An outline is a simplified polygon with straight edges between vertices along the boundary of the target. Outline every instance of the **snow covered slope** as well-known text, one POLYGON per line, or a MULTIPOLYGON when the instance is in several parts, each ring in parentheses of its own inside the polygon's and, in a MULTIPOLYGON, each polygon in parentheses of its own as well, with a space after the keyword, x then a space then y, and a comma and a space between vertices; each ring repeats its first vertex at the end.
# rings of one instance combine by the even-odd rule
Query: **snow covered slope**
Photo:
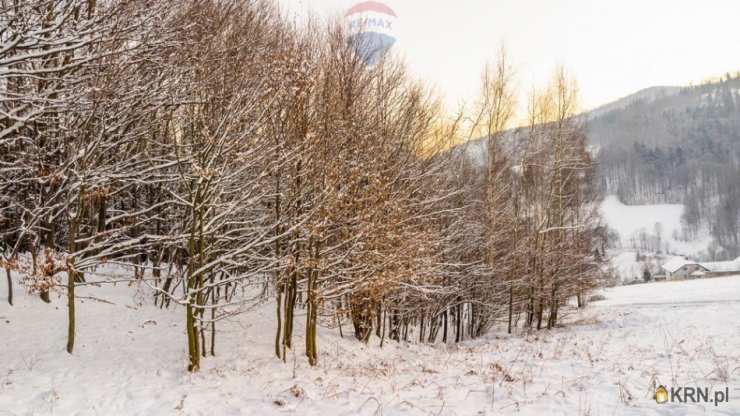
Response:
POLYGON ((619 235, 622 248, 646 251, 658 251, 687 256, 700 256, 702 252, 706 250, 712 240, 711 236, 705 235, 690 241, 682 240, 682 225, 681 221, 684 208, 681 204, 633 205, 626 205, 619 201, 616 196, 611 195, 605 198, 600 208, 601 215, 610 229, 616 231, 619 235), (656 240, 659 234, 660 239, 659 244, 656 240), (658 248, 660 246, 658 250, 650 250, 650 248, 658 248))
POLYGON ((614 271, 620 278, 623 283, 642 279, 645 266, 643 262, 637 260, 637 251, 628 251, 614 250, 609 252, 610 262, 614 271))
MULTIPOLYGON (((51 306, 18 292, 15 307, 6 305, 4 278, 0 283, 0 415, 322 415, 643 415, 740 414, 740 391, 732 390, 731 401, 715 407, 708 404, 656 404, 651 398, 653 381, 671 386, 688 385, 740 388, 740 277, 619 287, 603 292, 607 300, 592 303, 585 311, 565 310, 565 328, 510 336, 496 329, 488 337, 456 346, 407 345, 388 341, 381 350, 375 337, 368 347, 350 337, 341 339, 336 331, 320 330, 320 366, 308 368, 300 344, 286 365, 272 356, 274 323, 272 304, 229 323, 220 324, 216 357, 207 359, 200 374, 190 375, 185 370, 184 313, 178 309, 166 311, 151 306, 151 292, 126 286, 80 289, 77 351, 71 356, 64 351, 66 324, 64 300, 54 296, 51 306)), ((302 330, 302 316, 297 319, 297 330, 302 330)))

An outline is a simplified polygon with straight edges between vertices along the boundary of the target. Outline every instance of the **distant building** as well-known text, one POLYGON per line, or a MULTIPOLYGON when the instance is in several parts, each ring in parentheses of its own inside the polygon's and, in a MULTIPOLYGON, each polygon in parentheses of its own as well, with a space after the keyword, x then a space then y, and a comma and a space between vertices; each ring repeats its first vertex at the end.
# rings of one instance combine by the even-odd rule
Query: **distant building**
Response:
POLYGON ((692 274, 699 271, 704 272, 710 271, 697 262, 693 262, 682 258, 675 258, 662 266, 668 279, 687 279, 692 278, 692 274))
POLYGON ((732 261, 716 262, 703 262, 700 264, 708 270, 707 277, 714 277, 740 274, 740 257, 732 261))
POLYGON ((707 272, 706 272, 702 269, 697 269, 697 270, 692 273, 691 273, 689 277, 693 279, 706 277, 707 276, 707 272))
POLYGON ((653 276, 653 280, 657 282, 658 281, 663 281, 667 280, 667 277, 665 273, 658 273, 653 276))
POLYGON ((715 277, 731 275, 740 275, 740 257, 732 261, 716 262, 697 262, 681 258, 676 258, 663 265, 662 268, 668 280, 679 279, 692 279, 710 277, 715 277))

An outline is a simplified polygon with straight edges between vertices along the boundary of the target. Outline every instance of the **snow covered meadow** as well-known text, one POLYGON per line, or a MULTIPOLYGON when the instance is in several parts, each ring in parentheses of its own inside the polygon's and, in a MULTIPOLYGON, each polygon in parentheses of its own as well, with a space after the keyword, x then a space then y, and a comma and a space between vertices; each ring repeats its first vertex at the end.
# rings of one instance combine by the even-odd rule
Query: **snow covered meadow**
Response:
POLYGON ((682 218, 685 209, 683 205, 677 204, 627 205, 623 203, 615 196, 606 196, 600 207, 600 212, 606 224, 619 234, 619 242, 623 248, 641 249, 645 251, 662 251, 691 256, 703 254, 712 242, 712 237, 706 233, 690 239, 684 237, 682 218))
MULTIPOLYGON (((548 331, 507 335, 500 327, 481 338, 455 345, 419 345, 387 341, 381 350, 374 335, 367 346, 351 337, 340 338, 336 330, 319 329, 320 356, 317 367, 308 366, 300 345, 285 364, 274 358, 274 305, 266 304, 253 314, 226 322, 220 328, 216 357, 204 361, 201 373, 192 374, 184 370, 187 358, 183 310, 154 308, 149 288, 124 285, 78 289, 78 347, 72 356, 64 351, 66 332, 64 298, 52 296, 52 304, 44 304, 36 297, 16 292, 16 306, 0 303, 0 415, 180 414, 185 415, 502 415, 647 415, 740 414, 740 281, 739 277, 635 285, 604 290, 602 299, 581 310, 567 309, 563 325, 548 331), (720 404, 656 404, 652 398, 654 383, 670 386, 694 385, 730 388, 730 402, 720 404)), ((302 331, 304 317, 298 310, 297 331, 302 331)), ((3 280, 0 293, 7 291, 3 280)))

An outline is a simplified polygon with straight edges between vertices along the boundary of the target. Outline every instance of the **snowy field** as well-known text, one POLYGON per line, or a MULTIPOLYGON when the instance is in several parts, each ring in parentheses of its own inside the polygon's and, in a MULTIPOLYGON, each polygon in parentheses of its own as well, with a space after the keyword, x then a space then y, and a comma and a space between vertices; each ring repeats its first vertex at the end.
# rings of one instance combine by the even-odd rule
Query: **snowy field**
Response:
POLYGON ((623 248, 637 248, 636 244, 640 244, 640 234, 655 235, 656 231, 656 224, 660 224, 661 240, 661 250, 665 250, 666 244, 669 252, 689 256, 697 256, 705 252, 712 241, 712 237, 707 234, 701 236, 690 241, 684 241, 679 238, 682 233, 682 218, 684 206, 679 204, 631 205, 624 205, 616 196, 612 195, 605 198, 600 207, 600 213, 608 226, 619 234, 623 248))
POLYGON ((64 299, 55 296, 51 305, 16 291, 16 307, 5 303, 5 280, 0 285, 0 415, 510 415, 740 415, 740 276, 692 281, 657 283, 614 288, 604 292, 605 300, 593 303, 584 311, 569 311, 564 328, 510 337, 497 330, 484 339, 447 346, 401 345, 388 341, 382 350, 372 338, 369 348, 349 338, 341 339, 335 331, 324 330, 319 336, 320 366, 310 369, 299 348, 286 365, 272 357, 273 328, 272 305, 220 327, 216 357, 205 360, 201 374, 187 374, 183 310, 162 311, 152 306, 149 292, 124 285, 106 288, 81 289, 78 304, 78 345, 73 357, 64 352, 66 325, 64 299), (653 382, 670 386, 693 385, 730 389, 730 402, 721 404, 656 404, 652 399, 653 382))

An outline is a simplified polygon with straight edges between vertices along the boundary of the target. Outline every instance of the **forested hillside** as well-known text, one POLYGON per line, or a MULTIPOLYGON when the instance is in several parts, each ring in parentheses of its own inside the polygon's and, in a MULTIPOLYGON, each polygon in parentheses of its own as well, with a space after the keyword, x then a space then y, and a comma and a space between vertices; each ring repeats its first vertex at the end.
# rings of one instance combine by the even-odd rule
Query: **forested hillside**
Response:
POLYGON ((735 258, 740 251, 740 76, 728 74, 719 82, 684 88, 660 88, 636 99, 625 98, 626 104, 593 112, 588 123, 588 136, 597 149, 602 194, 616 194, 622 202, 629 204, 646 204, 677 203, 685 205, 683 239, 695 239, 700 232, 710 233, 715 239, 712 256, 720 258, 735 258))

